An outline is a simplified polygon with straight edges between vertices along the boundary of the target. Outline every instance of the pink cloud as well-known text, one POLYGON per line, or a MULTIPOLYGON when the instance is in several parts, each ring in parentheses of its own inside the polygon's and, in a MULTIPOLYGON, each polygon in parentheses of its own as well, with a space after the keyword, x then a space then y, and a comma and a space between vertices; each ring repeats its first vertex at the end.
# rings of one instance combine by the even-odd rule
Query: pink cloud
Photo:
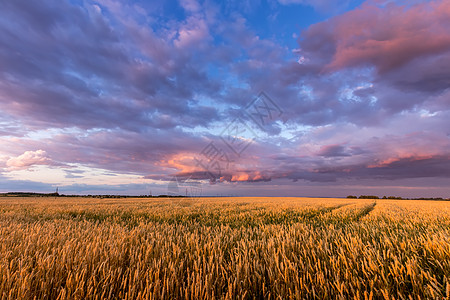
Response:
POLYGON ((413 154, 407 154, 397 157, 390 157, 385 159, 381 161, 377 161, 375 164, 371 164, 366 167, 369 168, 374 168, 387 167, 397 162, 405 161, 417 161, 433 159, 435 157, 431 155, 425 156, 417 156, 413 154))
POLYGON ((325 37, 329 43, 336 45, 334 51, 327 49, 329 55, 333 56, 324 69, 333 71, 347 67, 362 65, 374 65, 380 73, 386 72, 420 58, 450 51, 450 35, 448 34, 450 26, 450 1, 434 1, 409 6, 400 6, 391 3, 383 7, 375 5, 370 2, 364 3, 361 7, 325 22, 314 25, 307 30, 306 35, 315 40, 325 37))
POLYGON ((178 31, 178 38, 173 42, 177 48, 184 48, 192 46, 198 46, 198 44, 205 40, 209 38, 209 30, 206 23, 203 19, 192 17, 188 19, 187 24, 183 25, 178 31))
POLYGON ((9 171, 20 170, 24 170, 29 169, 36 165, 52 165, 53 163, 51 159, 47 157, 46 151, 42 150, 38 150, 36 151, 27 151, 17 157, 10 158, 6 161, 6 165, 9 171))
POLYGON ((270 181, 271 177, 258 171, 253 171, 255 172, 239 172, 235 174, 233 174, 230 181, 233 182, 251 182, 266 181, 270 181))

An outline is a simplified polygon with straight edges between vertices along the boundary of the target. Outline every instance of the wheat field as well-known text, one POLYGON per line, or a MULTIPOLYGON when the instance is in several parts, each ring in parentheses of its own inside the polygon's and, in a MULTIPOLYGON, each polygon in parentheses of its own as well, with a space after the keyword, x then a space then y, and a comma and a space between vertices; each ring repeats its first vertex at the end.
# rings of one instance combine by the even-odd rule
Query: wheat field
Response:
POLYGON ((266 299, 448 299, 450 294, 450 203, 442 201, 378 200, 302 198, 209 198, 187 199, 151 198, 147 199, 49 198, 30 198, 0 197, 0 294, 3 299, 266 299))

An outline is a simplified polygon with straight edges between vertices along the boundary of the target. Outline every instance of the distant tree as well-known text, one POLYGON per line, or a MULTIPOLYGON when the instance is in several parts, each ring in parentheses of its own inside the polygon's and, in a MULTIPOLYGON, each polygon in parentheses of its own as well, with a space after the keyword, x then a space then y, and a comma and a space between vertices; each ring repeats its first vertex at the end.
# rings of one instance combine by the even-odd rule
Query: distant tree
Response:
POLYGON ((357 199, 357 196, 349 195, 346 197, 352 199, 357 199))
POLYGON ((379 199, 379 198, 378 196, 370 195, 361 195, 360 194, 359 199, 379 199))

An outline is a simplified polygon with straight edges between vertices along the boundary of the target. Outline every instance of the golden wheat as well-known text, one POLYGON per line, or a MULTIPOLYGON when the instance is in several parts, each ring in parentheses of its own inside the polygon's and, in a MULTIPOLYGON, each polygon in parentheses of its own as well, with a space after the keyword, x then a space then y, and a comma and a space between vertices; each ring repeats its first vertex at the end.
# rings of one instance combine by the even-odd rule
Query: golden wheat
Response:
POLYGON ((0 294, 3 299, 48 299, 249 299, 258 298, 277 299, 350 299, 435 299, 450 298, 450 203, 432 201, 336 199, 298 198, 124 199, 57 198, 10 198, 0 198, 0 294))

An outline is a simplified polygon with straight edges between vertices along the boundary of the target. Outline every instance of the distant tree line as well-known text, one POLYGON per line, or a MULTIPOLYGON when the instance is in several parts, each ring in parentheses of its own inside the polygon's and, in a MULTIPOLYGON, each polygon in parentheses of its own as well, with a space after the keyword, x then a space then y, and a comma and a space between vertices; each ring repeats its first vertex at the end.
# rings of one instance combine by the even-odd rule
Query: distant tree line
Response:
POLYGON ((60 194, 56 192, 52 193, 43 193, 25 192, 9 192, 7 193, 0 193, 0 196, 5 197, 28 197, 45 197, 56 196, 60 196, 60 194))
POLYGON ((70 197, 93 198, 183 198, 187 196, 179 195, 156 195, 158 196, 146 195, 133 196, 127 195, 90 195, 92 194, 86 195, 71 195, 59 194, 58 192, 52 193, 43 193, 23 192, 10 192, 6 193, 0 193, 0 197, 70 197))
POLYGON ((377 196, 373 195, 362 195, 358 196, 350 195, 346 197, 350 199, 386 199, 405 200, 441 200, 450 201, 450 198, 434 197, 436 198, 431 197, 427 198, 428 197, 414 198, 406 198, 394 196, 384 196, 381 198, 377 196))
MULTIPOLYGON (((137 196, 123 195, 71 195, 59 194, 58 192, 52 193, 44 193, 22 192, 9 192, 7 193, 0 193, 0 197, 73 197, 96 198, 186 198, 186 196, 180 195, 141 195, 137 196)), ((400 197, 394 196, 384 196, 381 198, 377 196, 373 195, 359 195, 361 196, 348 195, 347 198, 352 199, 385 199, 408 200, 439 200, 450 201, 450 198, 435 197, 407 198, 400 197)))
POLYGON ((347 197, 347 198, 354 199, 379 199, 379 197, 378 196, 370 195, 360 195, 359 197, 357 196, 350 195, 348 196, 347 197))

